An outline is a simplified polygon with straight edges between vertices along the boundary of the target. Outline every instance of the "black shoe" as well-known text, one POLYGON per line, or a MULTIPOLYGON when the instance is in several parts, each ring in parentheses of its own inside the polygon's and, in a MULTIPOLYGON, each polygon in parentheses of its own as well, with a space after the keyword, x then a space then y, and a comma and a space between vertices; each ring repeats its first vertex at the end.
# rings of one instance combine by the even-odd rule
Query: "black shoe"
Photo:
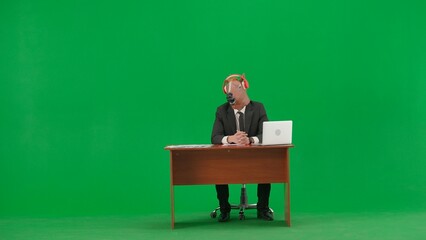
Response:
POLYGON ((230 212, 221 212, 220 216, 219 214, 218 222, 226 222, 230 220, 230 212))
POLYGON ((266 221, 272 221, 274 220, 272 212, 268 211, 270 210, 260 211, 258 209, 257 213, 257 217, 258 219, 262 219, 266 221))

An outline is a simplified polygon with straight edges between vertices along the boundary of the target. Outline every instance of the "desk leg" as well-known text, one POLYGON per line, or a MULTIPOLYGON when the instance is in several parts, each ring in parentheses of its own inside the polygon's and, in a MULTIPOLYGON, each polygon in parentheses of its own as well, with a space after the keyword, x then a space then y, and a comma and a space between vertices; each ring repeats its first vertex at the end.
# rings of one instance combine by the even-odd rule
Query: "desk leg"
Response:
POLYGON ((286 149, 285 154, 285 168, 287 179, 287 183, 283 184, 285 185, 285 207, 284 205, 285 213, 285 219, 288 226, 289 227, 291 226, 290 209, 290 173, 289 158, 289 154, 288 149, 286 149))
POLYGON ((173 173, 173 154, 171 150, 170 153, 170 194, 171 212, 171 228, 174 229, 175 218, 174 217, 174 190, 173 173))
POLYGON ((171 228, 174 229, 175 218, 174 217, 174 192, 173 189, 174 191, 173 187, 174 188, 172 184, 171 187, 171 228))
POLYGON ((289 227, 291 226, 290 211, 290 186, 289 182, 284 184, 285 186, 285 207, 284 205, 285 211, 285 218, 286 222, 289 227))

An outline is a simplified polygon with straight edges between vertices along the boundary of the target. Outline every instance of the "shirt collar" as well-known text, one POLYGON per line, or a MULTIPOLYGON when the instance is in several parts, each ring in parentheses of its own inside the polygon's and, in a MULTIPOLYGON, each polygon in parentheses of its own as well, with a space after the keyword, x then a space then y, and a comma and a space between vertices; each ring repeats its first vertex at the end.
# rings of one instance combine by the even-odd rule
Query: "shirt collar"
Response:
POLYGON ((234 111, 235 116, 237 113, 238 112, 240 111, 241 112, 244 114, 245 114, 246 106, 244 106, 241 110, 233 109, 234 111))

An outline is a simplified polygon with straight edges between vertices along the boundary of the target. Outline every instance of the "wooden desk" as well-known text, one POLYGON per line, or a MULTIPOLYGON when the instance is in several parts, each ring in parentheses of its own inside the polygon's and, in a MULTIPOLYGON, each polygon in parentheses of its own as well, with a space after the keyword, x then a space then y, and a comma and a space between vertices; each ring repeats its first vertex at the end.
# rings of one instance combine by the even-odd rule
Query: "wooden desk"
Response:
POLYGON ((289 166, 289 149, 294 145, 273 145, 269 146, 253 145, 242 146, 232 145, 172 145, 164 148, 170 151, 170 165, 171 217, 171 222, 172 230, 174 226, 174 185, 220 184, 283 183, 285 188, 284 205, 285 220, 288 226, 291 226, 290 215, 290 189, 289 166))

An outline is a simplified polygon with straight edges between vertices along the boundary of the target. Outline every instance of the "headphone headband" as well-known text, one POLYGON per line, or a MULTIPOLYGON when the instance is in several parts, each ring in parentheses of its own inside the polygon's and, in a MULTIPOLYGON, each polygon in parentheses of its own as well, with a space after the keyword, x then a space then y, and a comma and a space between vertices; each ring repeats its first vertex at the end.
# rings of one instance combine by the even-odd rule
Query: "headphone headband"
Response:
POLYGON ((242 81, 242 77, 244 74, 243 75, 237 74, 232 74, 228 76, 225 80, 225 81, 229 81, 229 79, 233 78, 237 78, 235 79, 241 82, 242 81))

